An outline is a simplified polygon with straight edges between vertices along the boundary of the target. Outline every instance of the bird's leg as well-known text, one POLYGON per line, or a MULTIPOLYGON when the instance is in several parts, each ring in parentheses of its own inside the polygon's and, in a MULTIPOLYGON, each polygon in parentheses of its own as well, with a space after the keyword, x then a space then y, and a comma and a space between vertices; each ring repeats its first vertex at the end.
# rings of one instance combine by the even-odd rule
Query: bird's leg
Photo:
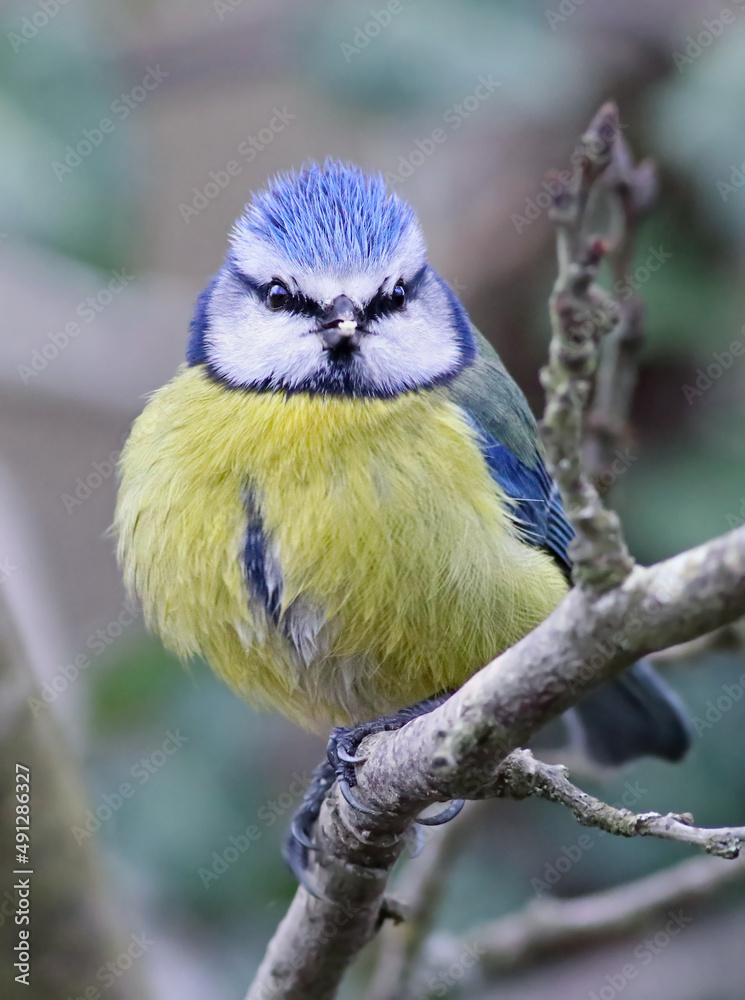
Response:
POLYGON ((315 849, 312 839, 313 830, 325 796, 335 781, 335 769, 328 760, 324 760, 313 772, 310 782, 299 807, 293 817, 290 828, 283 845, 283 858, 300 883, 314 896, 319 895, 309 883, 306 873, 310 851, 315 849))
MULTIPOLYGON (((444 692, 400 710, 394 714, 349 727, 338 727, 332 732, 327 749, 328 759, 333 768, 341 792, 348 803, 359 811, 370 814, 372 810, 358 801, 351 790, 357 784, 355 768, 367 759, 364 755, 360 756, 357 752, 359 746, 366 737, 379 733, 396 731, 414 719, 429 713, 444 703, 452 692, 444 692)), ((446 809, 437 815, 418 820, 422 825, 438 825, 446 822, 455 817, 463 807, 463 800, 456 800, 446 809)))
POLYGON ((445 702, 452 692, 443 692, 434 696, 402 709, 391 715, 378 718, 349 727, 338 727, 332 731, 327 748, 328 761, 333 765, 337 778, 345 778, 351 788, 356 784, 355 765, 364 763, 366 757, 357 755, 358 747, 366 737, 379 733, 396 731, 414 719, 430 713, 445 702))
MULTIPOLYGON (((350 790, 356 785, 355 767, 362 764, 366 758, 357 754, 358 747, 366 737, 378 733, 398 730, 414 719, 429 713, 446 701, 452 692, 443 692, 393 714, 350 727, 338 727, 331 734, 327 750, 327 759, 315 769, 300 806, 294 816, 283 847, 283 858, 298 879, 313 896, 318 894, 307 878, 309 852, 316 849, 312 835, 325 796, 336 779, 343 795, 349 804, 360 811, 371 814, 372 810, 358 801, 350 790)), ((437 825, 447 822, 459 813, 464 800, 457 800, 436 816, 421 818, 418 822, 423 825, 437 825)))

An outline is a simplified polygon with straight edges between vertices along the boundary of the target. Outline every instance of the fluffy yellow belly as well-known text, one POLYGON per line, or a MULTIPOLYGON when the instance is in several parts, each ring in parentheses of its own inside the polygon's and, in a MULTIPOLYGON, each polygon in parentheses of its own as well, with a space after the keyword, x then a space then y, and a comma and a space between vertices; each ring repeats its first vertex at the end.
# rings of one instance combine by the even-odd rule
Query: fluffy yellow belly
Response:
POLYGON ((180 656, 201 654, 234 689, 252 702, 278 710, 309 730, 372 717, 454 687, 541 621, 562 598, 567 584, 550 556, 519 541, 502 494, 491 478, 464 415, 441 390, 407 394, 390 401, 246 392, 225 389, 196 368, 186 368, 153 397, 134 427, 122 459, 122 481, 115 523, 128 586, 140 596, 148 622, 180 656), (312 647, 301 656, 292 641, 269 622, 248 591, 243 560, 249 495, 260 504, 266 540, 282 572, 282 609, 293 608, 314 627, 312 647))

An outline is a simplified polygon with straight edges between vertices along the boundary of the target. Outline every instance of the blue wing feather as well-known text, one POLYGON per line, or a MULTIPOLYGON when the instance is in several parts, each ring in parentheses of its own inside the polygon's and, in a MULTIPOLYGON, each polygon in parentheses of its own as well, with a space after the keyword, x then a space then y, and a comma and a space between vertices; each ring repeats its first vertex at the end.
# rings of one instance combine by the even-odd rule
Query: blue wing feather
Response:
POLYGON ((563 511, 560 494, 545 465, 535 421, 523 394, 505 369, 493 348, 480 334, 476 333, 478 352, 477 360, 453 382, 449 390, 452 398, 467 415, 477 435, 484 458, 493 477, 509 497, 522 537, 530 544, 550 551, 568 576, 572 568, 567 547, 575 534, 563 511))
POLYGON ((477 434, 484 458, 494 479, 510 498, 519 533, 526 542, 534 546, 547 549, 555 557, 567 574, 571 571, 571 561, 568 554, 568 546, 574 534, 572 527, 564 514, 558 489, 550 476, 540 455, 536 455, 535 462, 531 467, 515 456, 507 447, 486 431, 473 415, 466 411, 477 434))

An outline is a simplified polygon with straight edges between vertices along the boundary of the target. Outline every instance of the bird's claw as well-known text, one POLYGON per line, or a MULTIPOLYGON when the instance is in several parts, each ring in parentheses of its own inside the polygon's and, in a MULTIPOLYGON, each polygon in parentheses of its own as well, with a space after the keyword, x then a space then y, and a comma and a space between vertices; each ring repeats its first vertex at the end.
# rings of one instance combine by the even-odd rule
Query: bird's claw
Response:
POLYGON ((308 850, 318 850, 317 846, 310 837, 303 827, 301 815, 296 815, 293 819, 291 825, 291 835, 300 845, 308 850))
POLYGON ((465 804, 465 800, 461 799, 457 799, 452 801, 444 810, 430 817, 418 817, 417 824, 421 826, 437 826, 445 824, 456 817, 461 811, 465 804))
POLYGON ((347 753, 343 746, 336 744, 336 754, 338 759, 348 764, 355 765, 365 763, 368 758, 365 754, 361 755, 357 754, 355 755, 347 753))
POLYGON ((358 800, 351 790, 348 780, 343 773, 337 772, 337 783, 341 793, 346 802, 354 809, 366 815, 376 816, 376 811, 366 806, 358 800))
POLYGON ((341 777, 345 777, 350 787, 354 787, 356 783, 355 767, 367 761, 367 755, 357 753, 357 749, 362 741, 375 730, 375 722, 348 728, 339 727, 332 732, 327 748, 327 757, 335 772, 337 780, 341 777))

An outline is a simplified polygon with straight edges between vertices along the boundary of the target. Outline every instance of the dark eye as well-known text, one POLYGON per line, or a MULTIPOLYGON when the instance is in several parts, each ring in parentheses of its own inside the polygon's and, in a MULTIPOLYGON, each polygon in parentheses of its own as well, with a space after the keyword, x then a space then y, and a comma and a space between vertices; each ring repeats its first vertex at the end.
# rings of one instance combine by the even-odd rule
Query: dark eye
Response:
POLYGON ((276 282, 272 284, 267 293, 266 302, 269 308, 273 310, 279 310, 285 308, 289 302, 291 297, 287 288, 280 282, 276 282))
POLYGON ((391 301, 394 308, 398 310, 402 309, 404 307, 406 300, 406 291, 404 285, 401 283, 397 283, 394 287, 391 294, 391 301))

